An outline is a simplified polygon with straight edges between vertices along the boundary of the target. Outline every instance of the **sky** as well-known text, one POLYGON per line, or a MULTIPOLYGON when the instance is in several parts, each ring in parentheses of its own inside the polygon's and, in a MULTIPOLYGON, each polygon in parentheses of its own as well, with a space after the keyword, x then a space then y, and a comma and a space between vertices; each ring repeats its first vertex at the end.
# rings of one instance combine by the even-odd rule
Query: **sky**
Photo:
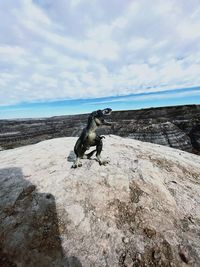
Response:
POLYGON ((7 0, 0 3, 0 118, 37 117, 83 113, 109 106, 115 110, 187 104, 200 104, 200 0, 108 0, 7 0))

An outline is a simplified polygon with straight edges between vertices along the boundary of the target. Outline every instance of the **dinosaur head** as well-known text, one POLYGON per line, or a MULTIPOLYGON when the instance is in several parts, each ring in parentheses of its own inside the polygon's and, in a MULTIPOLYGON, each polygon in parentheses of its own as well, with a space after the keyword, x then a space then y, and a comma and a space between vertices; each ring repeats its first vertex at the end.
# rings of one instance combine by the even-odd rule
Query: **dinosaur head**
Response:
POLYGON ((106 125, 110 126, 112 125, 111 123, 106 121, 106 117, 110 115, 112 111, 113 110, 109 108, 105 108, 107 109, 99 110, 92 112, 89 118, 89 120, 92 120, 93 119, 96 124, 96 126, 106 125))
POLYGON ((106 116, 111 115, 112 109, 111 108, 107 108, 100 111, 104 114, 102 115, 106 116))

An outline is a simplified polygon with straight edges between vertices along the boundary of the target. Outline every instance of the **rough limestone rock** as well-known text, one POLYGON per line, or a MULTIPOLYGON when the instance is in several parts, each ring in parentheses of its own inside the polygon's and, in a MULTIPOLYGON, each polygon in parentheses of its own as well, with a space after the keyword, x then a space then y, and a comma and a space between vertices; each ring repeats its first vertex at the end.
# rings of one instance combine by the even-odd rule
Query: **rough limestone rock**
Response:
POLYGON ((102 157, 111 159, 107 166, 101 166, 94 160, 83 160, 83 167, 76 169, 70 169, 74 159, 73 148, 76 138, 60 138, 41 142, 37 144, 0 152, 0 267, 18 267, 62 267, 117 267, 160 266, 169 267, 200 266, 200 157, 189 153, 167 147, 114 136, 106 136, 102 157))

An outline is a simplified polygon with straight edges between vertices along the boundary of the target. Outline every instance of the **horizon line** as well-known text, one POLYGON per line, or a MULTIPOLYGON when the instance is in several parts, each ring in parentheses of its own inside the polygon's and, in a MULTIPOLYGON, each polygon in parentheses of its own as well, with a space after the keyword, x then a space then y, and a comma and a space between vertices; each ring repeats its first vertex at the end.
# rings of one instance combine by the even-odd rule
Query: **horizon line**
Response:
MULTIPOLYGON (((57 117, 75 116, 83 115, 87 115, 91 113, 92 112, 87 112, 85 113, 81 113, 69 114, 57 115, 42 117, 33 117, 15 118, 1 119, 0 117, 0 121, 4 121, 21 120, 36 120, 45 119, 49 119, 57 117)), ((123 112, 130 111, 147 110, 154 109, 171 108, 176 107, 193 106, 200 106, 200 102, 199 104, 180 104, 174 105, 160 106, 148 107, 132 109, 126 109, 112 110, 112 112, 123 112)))

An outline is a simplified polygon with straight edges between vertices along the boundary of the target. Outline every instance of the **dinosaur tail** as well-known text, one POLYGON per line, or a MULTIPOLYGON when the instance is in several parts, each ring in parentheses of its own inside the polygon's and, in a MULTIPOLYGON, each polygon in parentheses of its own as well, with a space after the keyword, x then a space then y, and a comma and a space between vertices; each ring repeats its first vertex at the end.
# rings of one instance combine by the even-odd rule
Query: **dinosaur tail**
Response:
POLYGON ((85 154, 83 158, 88 159, 90 159, 96 151, 96 149, 87 154, 85 154))

